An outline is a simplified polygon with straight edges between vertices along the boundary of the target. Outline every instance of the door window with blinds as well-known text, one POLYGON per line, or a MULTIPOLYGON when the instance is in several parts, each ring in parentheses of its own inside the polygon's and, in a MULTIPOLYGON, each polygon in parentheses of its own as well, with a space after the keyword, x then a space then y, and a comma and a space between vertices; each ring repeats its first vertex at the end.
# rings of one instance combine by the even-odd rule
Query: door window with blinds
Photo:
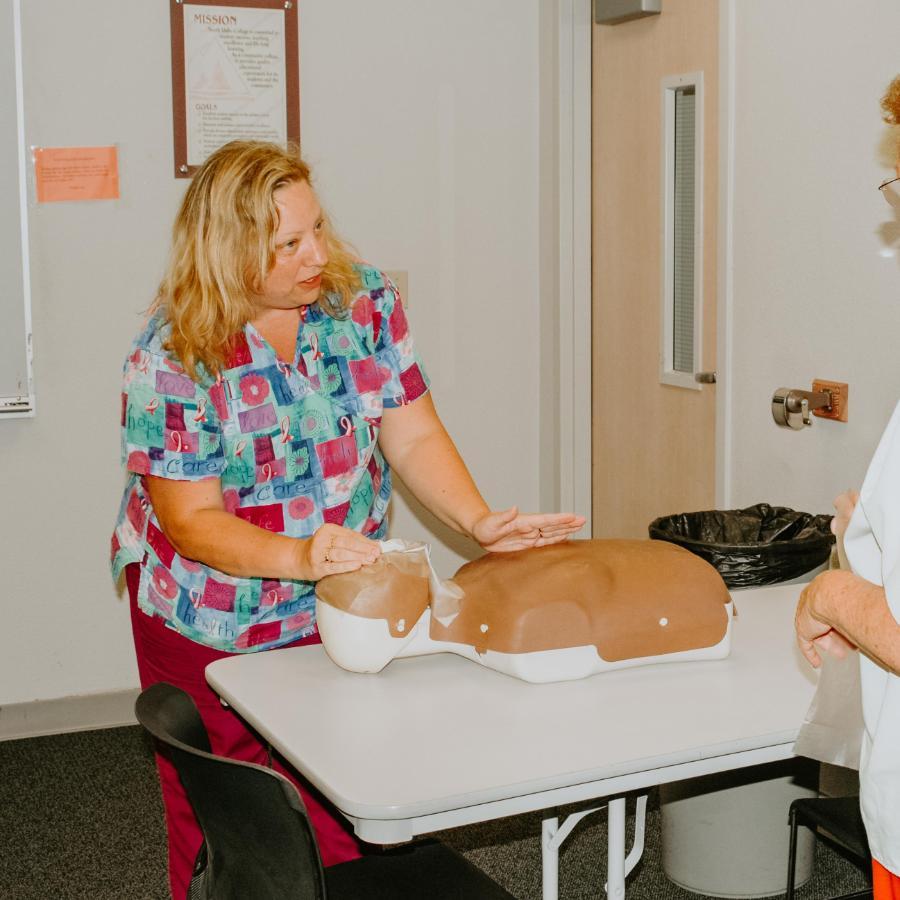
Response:
POLYGON ((662 200, 662 261, 663 265, 660 370, 660 383, 699 390, 693 375, 701 369, 702 285, 703 91, 702 72, 664 78, 662 82, 663 147, 662 200))

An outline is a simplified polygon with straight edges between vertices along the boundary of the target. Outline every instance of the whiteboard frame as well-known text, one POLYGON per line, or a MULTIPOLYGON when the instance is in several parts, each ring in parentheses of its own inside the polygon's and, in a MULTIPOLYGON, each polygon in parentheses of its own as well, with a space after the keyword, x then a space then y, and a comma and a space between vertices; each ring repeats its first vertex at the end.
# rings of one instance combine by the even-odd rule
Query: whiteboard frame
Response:
POLYGON ((14 396, 0 397, 0 420, 14 418, 31 417, 35 416, 35 401, 33 376, 32 327, 29 232, 24 105, 23 57, 21 19, 21 0, 12 0, 13 10, 13 32, 18 153, 20 229, 22 264, 22 281, 25 333, 23 337, 25 344, 25 390, 14 396))

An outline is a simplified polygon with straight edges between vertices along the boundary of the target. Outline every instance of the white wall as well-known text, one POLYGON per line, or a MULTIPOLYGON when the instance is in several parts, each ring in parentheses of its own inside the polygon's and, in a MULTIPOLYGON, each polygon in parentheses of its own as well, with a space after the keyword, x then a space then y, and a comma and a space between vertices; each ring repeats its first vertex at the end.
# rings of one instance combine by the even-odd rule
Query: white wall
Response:
MULTIPOLYGON (((300 7, 302 140, 324 201, 343 232, 369 260, 383 267, 409 270, 410 315, 442 415, 492 505, 537 506, 541 491, 539 388, 541 264, 548 257, 539 223, 539 183, 548 181, 538 133, 552 120, 540 106, 540 0, 460 0, 454 4, 405 0, 337 4, 324 0, 304 0, 300 7)), ((162 272, 170 224, 184 186, 172 178, 168 13, 164 3, 110 4, 92 0, 26 0, 23 19, 27 141, 35 145, 119 144, 121 201, 34 206, 31 211, 36 418, 0 423, 0 636, 0 704, 126 689, 137 684, 126 605, 109 583, 108 542, 122 486, 118 454, 119 375, 125 351, 162 272)), ((399 503, 392 529, 400 537, 429 538, 428 529, 399 503)), ((451 573, 465 546, 438 547, 438 566, 451 573)))
POLYGON ((897 252, 900 223, 875 188, 892 171, 894 145, 884 143, 888 128, 880 122, 879 100, 890 79, 900 71, 900 6, 893 0, 874 0, 850 5, 834 0, 740 0, 734 4, 736 47, 735 64, 734 251, 731 500, 736 507, 762 500, 815 512, 829 512, 834 494, 860 483, 883 426, 900 394, 900 269, 897 252), (818 420, 802 433, 776 427, 769 412, 772 392, 779 387, 810 389, 813 377, 849 382, 849 423, 818 420))
MULTIPOLYGON (((416 0, 393 0, 389 3, 355 3, 349 24, 327 1, 301 5, 302 145, 316 175, 324 203, 363 257, 385 268, 409 270, 409 315, 441 415, 488 500, 498 508, 518 503, 529 510, 538 506, 538 380, 539 172, 538 3, 468 1, 450 5, 416 0), (324 38, 340 30, 338 46, 324 38)), ((396 498, 391 525, 396 536, 424 537, 437 523, 404 496, 396 498)), ((438 526, 442 542, 434 546, 438 570, 451 574, 474 547, 438 526)))
POLYGON ((109 17, 109 6, 98 2, 70 4, 56 0, 30 0, 22 4, 27 142, 33 145, 63 146, 119 143, 122 200, 31 207, 32 299, 37 417, 0 423, 0 548, 0 606, 4 647, 0 656, 0 703, 113 690, 137 684, 125 604, 117 599, 107 569, 109 536, 123 482, 117 457, 117 382, 126 348, 161 274, 168 229, 182 188, 171 179, 171 128, 167 22, 158 5, 140 4, 141 15, 109 17))
MULTIPOLYGON (((553 471, 546 436, 553 408, 541 394, 540 370, 553 370, 546 295, 553 283, 546 216, 555 207, 546 172, 552 149, 546 5, 537 0, 463 0, 455 4, 402 0, 347 5, 304 0, 300 17, 303 144, 318 176, 318 188, 344 233, 376 264, 410 271, 410 314, 442 414, 492 503, 538 506, 553 471)), ((117 18, 99 1, 25 0, 23 14, 28 142, 40 146, 119 143, 123 199, 116 202, 47 205, 30 210, 37 417, 0 423, 0 636, 0 704, 130 688, 136 684, 126 606, 117 598, 107 576, 107 543, 122 483, 118 457, 118 378, 122 357, 161 272, 170 222, 184 186, 172 179, 168 19, 157 3, 130 4, 117 18)), ((812 0, 736 2, 734 214, 731 501, 737 505, 763 500, 824 512, 836 492, 859 481, 900 389, 900 268, 895 252, 900 226, 874 188, 888 174, 877 98, 899 69, 900 6, 889 0, 854 5, 812 0), (815 376, 850 382, 850 423, 819 422, 801 433, 775 428, 768 408, 778 386, 807 387, 815 376)), ((426 528, 398 503, 394 533, 427 538, 426 528)), ((445 547, 436 554, 442 570, 451 571, 460 557, 445 547)))

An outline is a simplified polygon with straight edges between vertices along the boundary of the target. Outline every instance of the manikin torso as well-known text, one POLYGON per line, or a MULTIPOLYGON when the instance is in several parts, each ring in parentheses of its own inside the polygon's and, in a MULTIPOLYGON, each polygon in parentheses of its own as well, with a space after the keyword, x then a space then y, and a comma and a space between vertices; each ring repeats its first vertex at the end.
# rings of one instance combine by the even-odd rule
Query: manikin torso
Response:
POLYGON ((349 671, 375 673, 394 658, 452 651, 485 666, 531 682, 570 681, 607 670, 666 661, 725 658, 730 650, 731 598, 717 571, 699 558, 672 544, 656 541, 595 540, 576 541, 508 554, 490 554, 462 567, 450 581, 441 582, 431 568, 426 545, 387 540, 380 561, 357 572, 325 578, 317 586, 317 621, 324 648, 336 663, 349 671))

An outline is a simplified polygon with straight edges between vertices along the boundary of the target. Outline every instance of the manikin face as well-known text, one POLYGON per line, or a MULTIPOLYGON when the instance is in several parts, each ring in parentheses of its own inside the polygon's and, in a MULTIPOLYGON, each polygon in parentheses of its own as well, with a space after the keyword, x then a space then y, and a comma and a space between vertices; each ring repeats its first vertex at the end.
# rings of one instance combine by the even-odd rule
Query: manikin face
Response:
POLYGON ((307 182, 298 180, 276 190, 274 196, 279 215, 279 224, 276 232, 274 262, 263 283, 262 293, 257 299, 258 305, 265 309, 294 309, 314 303, 318 299, 321 288, 321 273, 328 261, 324 232, 324 217, 315 193, 307 182))

